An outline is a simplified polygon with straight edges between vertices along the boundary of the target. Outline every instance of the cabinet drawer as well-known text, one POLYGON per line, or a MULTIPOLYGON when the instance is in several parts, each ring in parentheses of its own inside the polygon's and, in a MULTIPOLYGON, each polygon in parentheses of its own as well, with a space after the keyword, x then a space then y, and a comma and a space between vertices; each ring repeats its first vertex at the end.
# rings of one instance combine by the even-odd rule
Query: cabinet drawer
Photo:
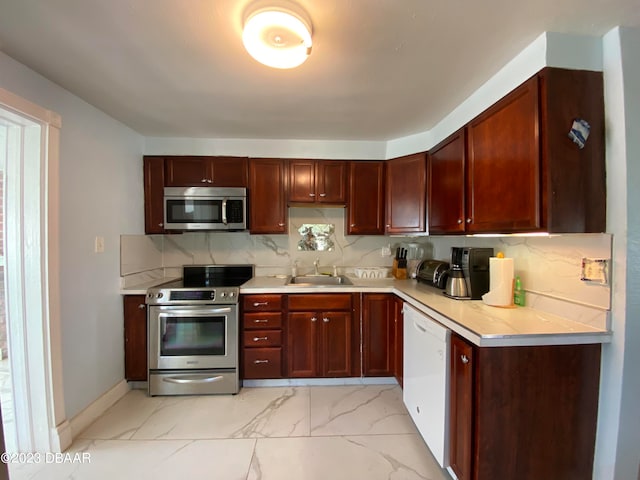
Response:
POLYGON ((244 379, 250 379, 277 378, 282 378, 282 349, 279 347, 275 348, 252 348, 244 350, 244 379))
POLYGON ((282 324, 282 313, 278 312, 257 312, 255 313, 245 313, 243 316, 243 325, 245 329, 258 329, 277 328, 281 328, 282 324))
POLYGON ((321 310, 325 311, 330 310, 350 310, 352 305, 351 301, 352 297, 351 294, 297 294, 288 296, 288 305, 290 310, 306 311, 313 310, 321 310))
POLYGON ((254 330, 250 331, 245 331, 243 336, 244 340, 244 347, 259 347, 280 346, 282 341, 282 334, 281 330, 254 330))
POLYGON ((282 306, 282 295, 276 294, 269 294, 265 295, 246 295, 243 299, 244 312, 257 311, 280 311, 282 306))

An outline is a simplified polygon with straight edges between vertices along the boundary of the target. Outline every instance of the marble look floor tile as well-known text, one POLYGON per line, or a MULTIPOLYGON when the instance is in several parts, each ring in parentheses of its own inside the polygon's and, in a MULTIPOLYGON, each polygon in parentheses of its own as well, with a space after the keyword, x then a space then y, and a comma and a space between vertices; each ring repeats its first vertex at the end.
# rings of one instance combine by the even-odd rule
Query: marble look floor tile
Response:
POLYGON ((390 434, 416 433, 417 431, 407 412, 402 400, 402 391, 398 386, 380 385, 365 386, 314 387, 310 389, 310 419, 312 436, 331 435, 390 434))
POLYGON ((255 452, 247 480, 391 480, 445 480, 449 478, 439 467, 419 436, 415 434, 398 435, 353 436, 347 437, 310 437, 279 439, 258 439, 255 452))
POLYGON ((100 439, 130 439, 135 432, 153 413, 158 408, 166 401, 164 398, 147 396, 146 391, 140 390, 131 390, 110 408, 92 424, 79 434, 77 438, 100 439))
POLYGON ((133 435, 131 439, 186 439, 209 438, 251 438, 296 436, 309 435, 309 390, 304 387, 286 388, 243 388, 238 395, 205 396, 191 397, 169 397, 144 423, 133 435))
POLYGON ((84 480, 155 480, 185 478, 192 480, 204 479, 211 480, 246 480, 255 444, 255 438, 234 440, 158 441, 100 440, 85 440, 75 443, 68 453, 83 452, 90 454, 90 462, 78 463, 49 464, 10 466, 11 480, 59 480, 63 479, 84 480))

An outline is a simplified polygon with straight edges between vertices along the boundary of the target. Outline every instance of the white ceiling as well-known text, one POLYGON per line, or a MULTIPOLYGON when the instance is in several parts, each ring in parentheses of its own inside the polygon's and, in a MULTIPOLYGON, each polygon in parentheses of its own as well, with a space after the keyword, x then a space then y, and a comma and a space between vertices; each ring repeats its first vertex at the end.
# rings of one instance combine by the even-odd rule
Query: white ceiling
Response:
POLYGON ((146 136, 229 138, 253 138, 387 140, 428 130, 544 31, 601 36, 616 25, 640 26, 640 2, 636 0, 296 0, 312 18, 314 43, 312 56, 297 70, 275 70, 257 63, 244 51, 241 40, 242 17, 253 0, 0 0, 0 50, 146 136))

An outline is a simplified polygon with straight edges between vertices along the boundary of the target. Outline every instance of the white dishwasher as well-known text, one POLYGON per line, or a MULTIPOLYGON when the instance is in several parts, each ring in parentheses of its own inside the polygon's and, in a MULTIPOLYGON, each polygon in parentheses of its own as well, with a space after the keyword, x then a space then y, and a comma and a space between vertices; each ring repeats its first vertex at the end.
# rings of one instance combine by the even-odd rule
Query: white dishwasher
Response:
POLYGON ((441 467, 445 468, 448 457, 448 439, 449 409, 448 404, 450 331, 425 314, 404 303, 404 342, 403 365, 404 370, 403 389, 403 401, 418 430, 441 467))

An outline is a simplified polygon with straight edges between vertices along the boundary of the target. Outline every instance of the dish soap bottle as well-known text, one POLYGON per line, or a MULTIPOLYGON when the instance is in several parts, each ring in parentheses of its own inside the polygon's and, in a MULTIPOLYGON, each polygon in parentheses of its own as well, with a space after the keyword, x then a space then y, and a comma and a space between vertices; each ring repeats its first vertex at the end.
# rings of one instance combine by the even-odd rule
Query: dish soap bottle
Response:
POLYGON ((516 276, 515 280, 514 293, 514 304, 520 306, 525 306, 525 292, 522 287, 520 276, 516 276))

